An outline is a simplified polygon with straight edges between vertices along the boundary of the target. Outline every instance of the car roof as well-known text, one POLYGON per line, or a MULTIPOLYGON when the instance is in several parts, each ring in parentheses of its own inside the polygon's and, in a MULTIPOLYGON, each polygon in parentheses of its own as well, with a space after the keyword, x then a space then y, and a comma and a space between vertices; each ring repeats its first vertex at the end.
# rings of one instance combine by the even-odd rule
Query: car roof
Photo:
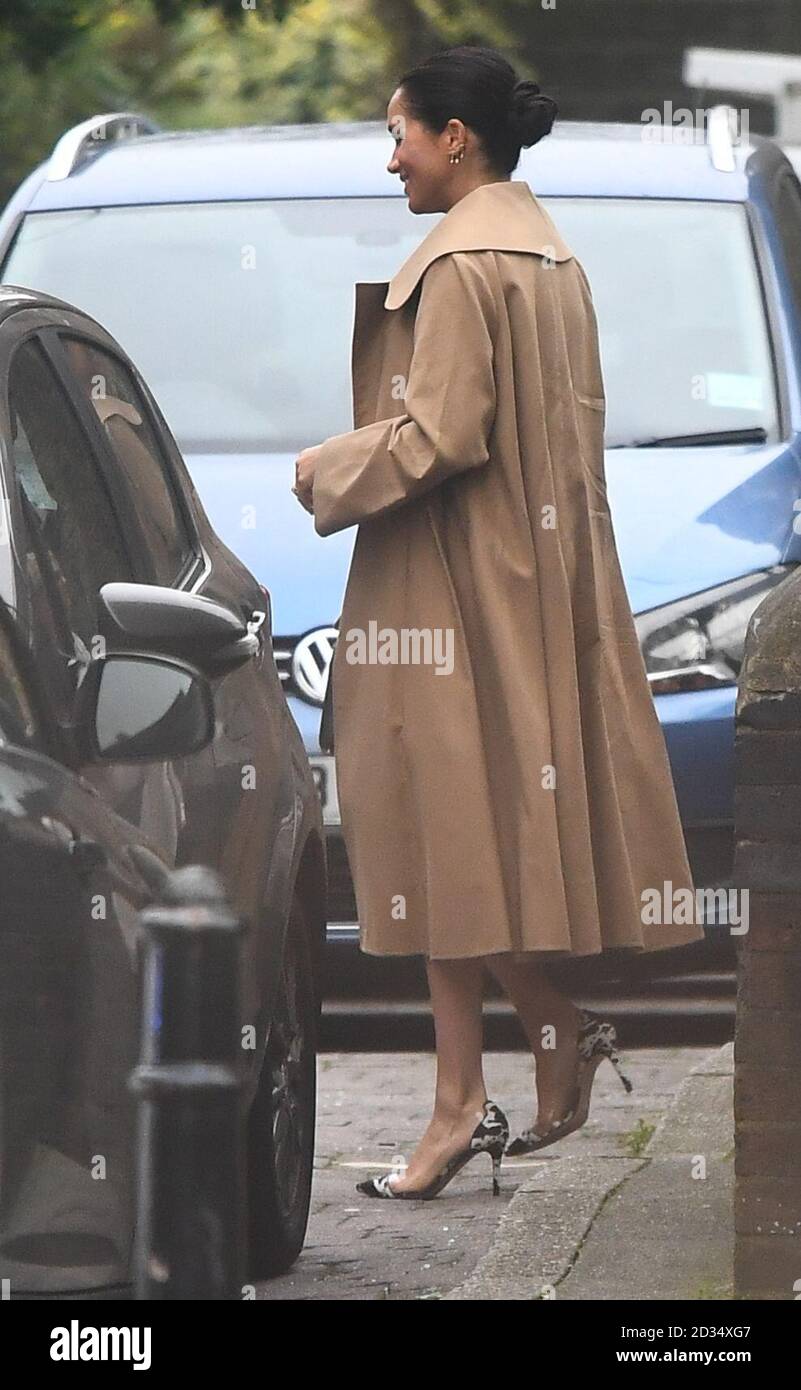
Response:
MULTIPOLYGON (((82 160, 67 177, 47 178, 49 160, 36 169, 25 204, 28 211, 165 203, 313 197, 405 196, 399 178, 387 172, 393 142, 383 120, 369 122, 258 126, 136 134, 111 142, 82 160)), ((741 201, 748 199, 747 160, 760 145, 771 143, 756 137, 733 147, 735 169, 731 172, 715 167, 708 144, 701 134, 693 144, 663 126, 649 128, 655 139, 646 138, 647 127, 640 123, 557 121, 550 136, 523 153, 512 178, 527 180, 536 194, 544 196, 598 196, 673 197, 741 201)))

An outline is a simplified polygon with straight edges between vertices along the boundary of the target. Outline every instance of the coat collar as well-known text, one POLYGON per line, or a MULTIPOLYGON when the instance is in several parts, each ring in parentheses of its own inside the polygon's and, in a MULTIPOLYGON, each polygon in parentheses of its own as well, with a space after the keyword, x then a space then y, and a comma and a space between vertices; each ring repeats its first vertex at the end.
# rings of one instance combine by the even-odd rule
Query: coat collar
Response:
POLYGON ((488 249, 530 252, 558 261, 570 260, 573 255, 546 211, 524 180, 510 180, 480 185, 458 201, 425 236, 390 281, 384 304, 387 309, 398 309, 409 297, 427 268, 437 258, 449 252, 488 249))

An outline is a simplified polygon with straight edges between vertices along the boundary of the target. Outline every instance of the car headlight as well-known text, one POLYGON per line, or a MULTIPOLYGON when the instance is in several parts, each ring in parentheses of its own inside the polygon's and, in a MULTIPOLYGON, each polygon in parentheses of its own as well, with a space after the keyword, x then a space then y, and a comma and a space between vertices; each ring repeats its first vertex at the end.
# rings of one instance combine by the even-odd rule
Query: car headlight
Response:
POLYGON ((736 684, 742 662, 745 637, 750 618, 768 592, 785 579, 797 566, 782 564, 758 571, 670 604, 635 615, 635 623, 651 688, 654 694, 674 693, 736 684))

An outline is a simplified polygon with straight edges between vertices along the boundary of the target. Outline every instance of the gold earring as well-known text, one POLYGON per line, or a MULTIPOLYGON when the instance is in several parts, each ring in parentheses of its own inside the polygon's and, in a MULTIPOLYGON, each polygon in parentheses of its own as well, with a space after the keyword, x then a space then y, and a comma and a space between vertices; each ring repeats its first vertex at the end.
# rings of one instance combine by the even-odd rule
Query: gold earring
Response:
POLYGON ((453 164, 461 162, 464 157, 464 147, 459 151, 453 154, 453 151, 449 157, 449 161, 453 164))

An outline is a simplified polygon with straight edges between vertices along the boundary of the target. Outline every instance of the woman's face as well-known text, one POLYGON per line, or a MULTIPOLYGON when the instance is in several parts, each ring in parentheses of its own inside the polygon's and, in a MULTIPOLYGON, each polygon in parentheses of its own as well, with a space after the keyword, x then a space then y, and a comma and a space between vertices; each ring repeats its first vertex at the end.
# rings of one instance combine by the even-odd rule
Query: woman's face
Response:
POLYGON ((399 175, 404 182, 410 212, 422 213, 447 211, 456 199, 455 193, 464 166, 449 163, 449 154, 466 144, 467 130, 461 121, 453 120, 437 135, 407 112, 401 88, 397 88, 387 107, 387 124, 396 145, 387 167, 390 173, 399 175))

